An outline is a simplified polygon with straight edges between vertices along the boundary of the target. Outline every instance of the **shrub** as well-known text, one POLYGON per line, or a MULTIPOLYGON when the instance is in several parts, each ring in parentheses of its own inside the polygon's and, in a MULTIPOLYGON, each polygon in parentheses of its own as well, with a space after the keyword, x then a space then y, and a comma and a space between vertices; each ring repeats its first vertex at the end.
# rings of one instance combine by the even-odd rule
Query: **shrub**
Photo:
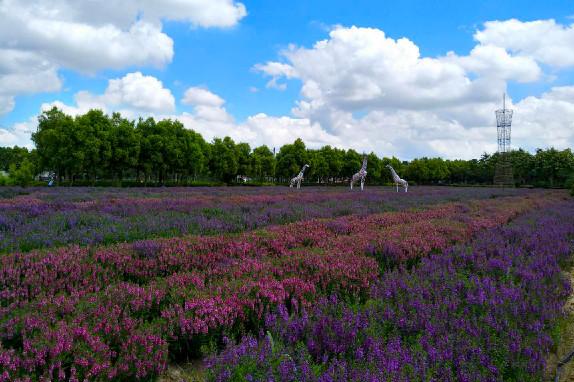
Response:
POLYGON ((34 167, 31 161, 26 159, 21 163, 19 168, 14 164, 10 165, 9 171, 10 177, 15 185, 19 185, 25 187, 29 185, 33 182, 34 174, 34 167))

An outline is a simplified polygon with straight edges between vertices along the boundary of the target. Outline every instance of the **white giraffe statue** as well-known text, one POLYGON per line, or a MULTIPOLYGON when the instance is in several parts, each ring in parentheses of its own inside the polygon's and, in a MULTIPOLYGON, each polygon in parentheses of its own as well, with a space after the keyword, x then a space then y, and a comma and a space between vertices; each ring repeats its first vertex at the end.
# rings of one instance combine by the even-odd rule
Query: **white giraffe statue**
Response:
POLYGON ((352 191, 354 183, 360 180, 361 190, 361 192, 364 188, 364 184, 367 173, 366 169, 367 165, 367 158, 368 157, 364 156, 362 166, 360 170, 352 176, 350 184, 350 188, 352 191))
POLYGON ((390 164, 386 165, 386 167, 390 169, 392 176, 393 180, 396 186, 396 190, 398 193, 398 188, 400 184, 404 189, 406 193, 408 190, 408 182, 405 180, 400 178, 396 172, 390 164))
POLYGON ((307 164, 305 164, 297 176, 291 179, 290 183, 290 187, 292 187, 296 184, 298 190, 300 187, 302 179, 303 181, 303 176, 306 169, 306 168, 311 167, 307 164))

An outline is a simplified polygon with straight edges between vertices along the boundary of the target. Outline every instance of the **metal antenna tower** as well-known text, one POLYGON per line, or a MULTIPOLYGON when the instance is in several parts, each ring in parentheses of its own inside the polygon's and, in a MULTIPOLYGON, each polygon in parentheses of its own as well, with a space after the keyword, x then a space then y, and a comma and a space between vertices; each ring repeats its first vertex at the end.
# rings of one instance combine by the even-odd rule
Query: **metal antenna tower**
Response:
POLYGON ((503 187, 513 187, 514 185, 512 166, 509 155, 511 143, 511 129, 513 110, 506 108, 505 100, 506 96, 504 92, 503 97, 503 108, 495 111, 497 126, 498 152, 494 180, 494 184, 503 187))

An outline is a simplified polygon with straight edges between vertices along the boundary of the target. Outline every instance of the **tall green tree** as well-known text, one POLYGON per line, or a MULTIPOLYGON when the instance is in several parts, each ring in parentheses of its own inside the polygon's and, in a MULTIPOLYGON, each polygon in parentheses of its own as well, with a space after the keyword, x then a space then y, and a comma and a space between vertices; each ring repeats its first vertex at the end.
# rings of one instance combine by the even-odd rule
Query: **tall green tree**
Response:
POLYGON ((260 180, 269 177, 275 177, 275 158, 273 154, 269 148, 265 145, 258 147, 254 149, 251 155, 251 176, 260 179, 260 180))
POLYGON ((111 146, 111 155, 108 162, 109 166, 109 173, 115 178, 121 180, 126 172, 136 167, 138 163, 140 148, 140 138, 136 131, 134 122, 121 117, 120 113, 114 113, 111 118, 111 126, 109 138, 111 146))
POLYGON ((23 147, 13 146, 15 147, 0 147, 0 170, 5 171, 9 170, 10 165, 15 164, 18 166, 26 159, 31 155, 27 148, 23 147))
POLYGON ((251 173, 251 157, 250 159, 251 149, 248 143, 240 143, 235 145, 236 156, 238 163, 237 175, 247 175, 251 173))
POLYGON ((70 180, 76 174, 81 171, 84 163, 84 153, 83 148, 80 144, 79 136, 74 119, 55 107, 45 111, 38 117, 38 126, 36 131, 32 135, 32 140, 35 144, 38 155, 38 159, 40 168, 48 170, 55 171, 59 178, 66 177, 70 180))
POLYGON ((215 177, 229 183, 238 175, 238 171, 239 165, 235 143, 230 137, 225 137, 224 139, 216 138, 212 142, 211 149, 210 170, 215 177))
POLYGON ((308 156, 304 142, 299 138, 292 144, 283 145, 277 155, 277 165, 276 169, 278 176, 284 179, 289 179, 298 173, 303 166, 308 162, 308 156))
POLYGON ((342 171, 342 175, 346 178, 350 178, 354 174, 361 168, 363 156, 355 151, 356 150, 349 149, 345 154, 343 161, 342 171))
POLYGON ((109 117, 100 110, 89 110, 86 114, 76 117, 75 124, 75 142, 83 154, 82 168, 91 180, 94 181, 98 175, 102 175, 102 170, 110 167, 110 160, 112 157, 112 145, 110 139, 110 133, 112 129, 112 123, 109 117))
POLYGON ((184 173, 196 179, 198 176, 206 173, 208 161, 210 154, 209 145, 200 134, 192 130, 185 130, 184 141, 184 166, 185 170, 184 173))

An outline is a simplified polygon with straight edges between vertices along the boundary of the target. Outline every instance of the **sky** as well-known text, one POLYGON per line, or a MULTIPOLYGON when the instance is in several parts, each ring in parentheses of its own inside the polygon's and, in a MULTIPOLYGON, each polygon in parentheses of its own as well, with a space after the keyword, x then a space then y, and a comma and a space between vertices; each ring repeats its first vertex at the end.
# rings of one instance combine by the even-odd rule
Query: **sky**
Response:
POLYGON ((522 1, 378 0, 332 1, 135 0, 0 0, 0 146, 33 146, 30 137, 40 113, 55 106, 74 116, 96 107, 110 113, 117 111, 129 119, 146 117, 179 119, 185 127, 201 133, 208 141, 225 135, 255 147, 263 144, 277 148, 300 137, 311 149, 327 145, 407 159, 425 156, 468 159, 497 151, 495 110, 501 107, 503 93, 507 92, 507 106, 513 109, 512 146, 530 150, 551 147, 562 149, 574 146, 574 1, 522 1))

